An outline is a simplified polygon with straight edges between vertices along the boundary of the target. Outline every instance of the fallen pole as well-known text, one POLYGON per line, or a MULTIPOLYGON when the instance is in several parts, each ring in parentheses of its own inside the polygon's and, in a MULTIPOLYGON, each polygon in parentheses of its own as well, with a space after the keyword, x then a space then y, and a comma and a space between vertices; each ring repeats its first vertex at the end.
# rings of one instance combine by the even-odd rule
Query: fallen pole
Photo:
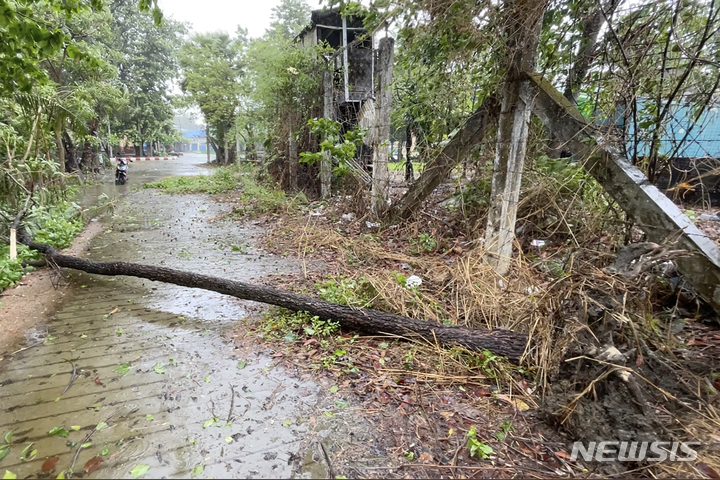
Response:
POLYGON ((499 102, 495 97, 491 96, 484 100, 480 107, 473 113, 438 155, 434 157, 428 162, 419 178, 412 185, 399 201, 386 213, 387 217, 395 219, 405 219, 410 217, 436 188, 450 173, 455 166, 466 158, 472 148, 483 141, 488 131, 496 124, 500 109, 499 102))
POLYGON ((541 75, 533 73, 525 73, 526 78, 533 84, 535 96, 535 112, 552 133, 578 158, 583 159, 583 166, 604 188, 647 236, 647 240, 662 245, 671 245, 674 249, 685 249, 690 254, 676 259, 677 266, 683 277, 707 303, 720 313, 720 251, 713 241, 700 231, 678 206, 649 181, 646 176, 605 139, 595 126, 587 121, 577 109, 541 75))
POLYGON ((312 315, 338 322, 344 328, 374 333, 400 336, 410 339, 421 339, 444 346, 461 346, 473 351, 487 350, 498 356, 503 356, 516 363, 520 361, 528 343, 528 335, 501 329, 487 330, 448 326, 428 321, 423 321, 366 308, 353 308, 266 286, 257 285, 163 267, 121 262, 98 262, 62 254, 51 246, 28 241, 25 245, 46 255, 48 263, 93 274, 112 276, 129 276, 217 292, 239 298, 281 307, 298 312, 307 312, 312 315))

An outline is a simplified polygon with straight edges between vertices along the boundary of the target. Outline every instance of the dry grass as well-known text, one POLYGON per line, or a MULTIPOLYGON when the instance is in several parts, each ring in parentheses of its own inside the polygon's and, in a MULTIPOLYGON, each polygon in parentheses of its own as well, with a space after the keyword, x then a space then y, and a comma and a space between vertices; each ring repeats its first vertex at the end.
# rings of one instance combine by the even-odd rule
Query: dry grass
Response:
MULTIPOLYGON (((646 276, 630 280, 604 269, 614 257, 607 249, 565 248, 515 258, 511 276, 501 278, 484 262, 482 245, 471 241, 444 244, 446 252, 417 255, 408 240, 430 228, 417 222, 401 228, 369 232, 360 221, 335 223, 328 219, 306 217, 302 219, 287 219, 283 225, 284 231, 293 233, 278 244, 278 236, 272 236, 277 250, 295 251, 305 263, 311 256, 325 258, 334 274, 356 280, 362 277, 371 284, 376 294, 368 306, 415 318, 479 328, 505 328, 528 333, 531 339, 525 363, 537 383, 528 382, 509 365, 494 363, 489 371, 480 366, 477 355, 458 349, 444 349, 429 343, 392 344, 385 354, 392 365, 401 365, 409 347, 414 350, 414 357, 424 359, 399 368, 376 365, 367 371, 377 383, 389 378, 412 377, 415 384, 424 384, 434 389, 459 385, 485 387, 492 385, 534 409, 543 403, 541 397, 577 344, 589 340, 597 345, 605 342, 587 322, 594 309, 606 309, 604 323, 615 324, 621 340, 643 352, 662 344, 681 344, 653 315, 653 300, 657 294, 657 285, 646 276), (416 290, 404 288, 397 278, 396 273, 419 275, 424 283, 416 290)), ((714 438, 715 446, 720 439, 714 432, 720 424, 714 408, 699 391, 694 406, 672 410, 674 418, 666 418, 681 439, 714 438)), ((653 476, 698 476, 697 464, 664 464, 652 467, 653 476)), ((567 405, 566 416, 572 413, 576 403, 594 398, 594 388, 614 375, 609 366, 587 388, 578 390, 575 401, 567 405)), ((700 464, 720 469, 720 456, 713 446, 699 451, 700 464)), ((690 385, 699 385, 700 379, 686 371, 679 361, 672 365, 673 371, 690 385)), ((640 375, 638 381, 671 401, 675 394, 660 390, 640 375)), ((326 210, 325 217, 334 215, 326 210)))
MULTIPOLYGON (((605 268, 615 260, 615 250, 632 232, 626 218, 591 179, 572 171, 547 176, 540 165, 529 167, 519 209, 517 254, 510 276, 501 278, 485 262, 481 239, 485 219, 482 204, 473 212, 463 200, 457 209, 448 213, 436 198, 411 222, 380 229, 366 227, 367 197, 359 193, 333 205, 316 208, 315 215, 282 219, 283 236, 270 232, 268 236, 277 252, 294 251, 304 264, 306 281, 314 282, 336 276, 369 282, 375 294, 367 306, 415 318, 477 328, 505 328, 529 334, 530 341, 522 372, 509 365, 491 362, 490 368, 482 367, 483 356, 457 349, 443 349, 429 342, 392 343, 382 354, 388 363, 377 364, 377 341, 368 338, 354 347, 371 367, 362 371, 369 376, 366 385, 385 388, 387 379, 412 378, 412 383, 437 391, 462 385, 483 389, 491 385, 514 401, 515 396, 533 409, 545 403, 543 396, 558 388, 558 379, 567 379, 574 388, 554 414, 567 420, 561 427, 575 433, 578 405, 595 402, 618 377, 619 371, 631 372, 663 425, 678 439, 704 441, 697 463, 665 463, 628 472, 636 476, 707 476, 703 466, 720 470, 717 404, 717 397, 707 396, 707 375, 691 372, 675 351, 686 348, 686 339, 673 333, 671 321, 679 316, 674 307, 667 313, 657 307, 662 293, 656 276, 645 274, 629 279, 605 268), (599 348, 606 344, 616 345, 631 356, 624 365, 598 365, 583 348, 599 348), (430 232, 439 245, 434 251, 418 253, 411 240, 430 232), (658 379, 644 373, 649 361, 678 386, 668 390, 658 379), (419 275, 424 283, 417 289, 404 288, 397 275, 419 275), (327 267, 320 276, 306 267, 312 261, 323 260, 327 267), (546 239, 550 247, 541 250, 530 246, 531 239, 546 239), (581 381, 575 375, 588 369, 587 363, 596 364, 581 381), (340 220, 342 213, 355 212, 353 221, 340 220), (410 350, 418 361, 403 361, 410 350)), ((492 408, 482 395, 471 403, 479 408, 492 408)), ((578 475, 577 467, 564 462, 567 473, 578 475)))
MULTIPOLYGON (((328 227, 327 221, 309 217, 301 222, 289 218, 283 227, 285 232, 293 232, 292 236, 279 241, 277 235, 271 234, 276 251, 296 251, 305 266, 308 255, 324 253, 326 258, 335 259, 335 272, 353 280, 364 277, 378 293, 369 306, 409 317, 475 328, 504 328, 530 334, 529 365, 538 366, 543 385, 547 379, 547 373, 563 354, 562 344, 559 352, 555 317, 561 313, 567 301, 581 299, 588 303, 594 302, 586 293, 589 283, 605 282, 604 288, 613 292, 628 289, 626 284, 576 258, 589 252, 576 253, 567 263, 571 273, 560 279, 538 277, 538 264, 532 265, 521 255, 515 258, 511 276, 499 277, 491 267, 485 263, 483 247, 475 242, 470 250, 459 250, 451 247, 447 253, 421 256, 406 253, 408 245, 394 239, 415 237, 414 232, 419 231, 417 224, 412 224, 399 232, 391 232, 390 236, 365 234, 352 237, 328 227), (397 278, 397 273, 419 275, 424 283, 416 290, 404 288, 397 278)), ((579 318, 567 318, 569 330, 564 336, 563 345, 573 343, 573 332, 585 328, 579 318)), ((556 262, 552 256, 539 263, 556 262)))

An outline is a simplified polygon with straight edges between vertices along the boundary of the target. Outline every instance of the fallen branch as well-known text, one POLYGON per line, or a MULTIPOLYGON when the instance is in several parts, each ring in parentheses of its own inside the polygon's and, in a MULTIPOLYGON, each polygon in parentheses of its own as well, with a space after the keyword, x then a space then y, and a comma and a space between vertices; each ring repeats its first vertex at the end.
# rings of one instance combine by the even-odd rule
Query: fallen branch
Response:
POLYGON ((279 289, 162 267, 122 262, 96 262, 62 254, 50 246, 29 241, 25 237, 24 243, 33 249, 44 253, 49 264, 84 271, 88 273, 112 276, 123 275, 213 291, 238 298, 278 306, 294 311, 303 311, 315 316, 336 321, 344 328, 382 334, 400 335, 409 338, 419 338, 446 346, 461 346, 474 351, 488 350, 496 355, 503 356, 514 362, 519 362, 525 351, 528 341, 527 335, 502 329, 485 330, 441 325, 433 322, 417 320, 402 316, 364 308, 358 309, 284 291, 279 289))
POLYGON ((73 361, 67 360, 65 361, 69 362, 72 366, 72 370, 70 379, 68 383, 63 391, 61 395, 63 395, 70 389, 73 384, 73 383, 77 376, 77 368, 73 361))

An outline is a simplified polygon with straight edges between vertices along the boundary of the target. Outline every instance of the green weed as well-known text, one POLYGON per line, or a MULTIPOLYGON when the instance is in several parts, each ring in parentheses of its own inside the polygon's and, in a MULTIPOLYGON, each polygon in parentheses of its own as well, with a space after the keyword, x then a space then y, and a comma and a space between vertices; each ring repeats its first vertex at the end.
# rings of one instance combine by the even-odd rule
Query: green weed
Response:
POLYGON ((489 458, 489 455, 493 453, 493 448, 481 441, 477 439, 477 430, 475 426, 472 426, 466 435, 467 439, 467 445, 470 450, 470 456, 473 457, 477 454, 481 459, 485 459, 489 458))
MULTIPOLYGON (((83 228, 83 223, 80 217, 80 208, 76 205, 65 200, 53 206, 36 206, 32 208, 24 223, 26 229, 34 241, 47 244, 59 249, 66 248, 71 244, 73 239, 83 228)), ((24 245, 18 244, 17 249, 17 259, 9 260, 9 245, 0 245, 0 290, 16 284, 26 272, 32 271, 32 267, 23 267, 22 262, 40 259, 39 253, 30 249, 24 245)))
POLYGON ((308 337, 312 336, 323 337, 329 337, 339 330, 339 323, 329 320, 322 320, 317 316, 313 316, 306 312, 294 312, 280 308, 268 310, 260 327, 263 337, 267 338, 282 339, 289 342, 295 341, 300 337, 308 337))
POLYGON ((83 222, 80 216, 80 207, 76 204, 65 201, 50 207, 37 207, 32 210, 25 223, 27 230, 36 242, 47 244, 59 249, 66 248, 71 244, 73 239, 83 228, 83 222))
POLYGON ((363 276, 356 280, 340 277, 327 280, 321 283, 316 284, 320 298, 327 301, 339 304, 363 308, 369 306, 372 300, 377 296, 377 292, 369 281, 363 276))
POLYGON ((18 258, 14 260, 10 260, 9 255, 9 245, 0 245, 0 290, 13 285, 21 280, 24 273, 31 271, 32 267, 22 268, 22 262, 37 259, 38 253, 23 245, 18 245, 18 258))
POLYGON ((513 426, 512 425, 512 420, 505 420, 500 426, 500 431, 495 433, 496 437, 501 441, 504 441, 506 437, 510 432, 514 430, 513 426))
POLYGON ((307 198, 301 193, 292 198, 288 198, 283 190, 268 182, 262 182, 258 180, 252 167, 227 166, 216 169, 212 175, 207 175, 184 177, 170 177, 157 182, 145 183, 143 188, 157 188, 168 194, 188 194, 197 193, 218 194, 238 190, 240 194, 233 213, 236 216, 244 216, 276 212, 289 209, 298 205, 307 203, 307 198))
POLYGON ((437 251, 438 243, 432 234, 424 233, 420 233, 417 238, 410 239, 410 243, 414 246, 413 253, 419 254, 423 252, 427 253, 431 253, 437 251))
POLYGON ((452 358, 471 369, 478 368, 482 369, 489 378, 498 378, 498 376, 506 365, 503 364, 503 357, 499 357, 487 350, 483 350, 481 354, 477 354, 471 353, 462 348, 454 347, 448 352, 452 358))

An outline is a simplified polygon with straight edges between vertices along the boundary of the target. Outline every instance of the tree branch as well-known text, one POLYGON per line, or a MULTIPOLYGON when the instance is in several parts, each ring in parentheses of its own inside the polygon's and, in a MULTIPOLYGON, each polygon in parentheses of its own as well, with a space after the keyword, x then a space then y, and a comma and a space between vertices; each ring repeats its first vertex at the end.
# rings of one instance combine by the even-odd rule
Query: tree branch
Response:
POLYGON ((95 274, 112 276, 123 275, 213 291, 238 298, 269 304, 337 321, 345 328, 417 339, 446 346, 461 346, 474 351, 487 350, 497 355, 504 356, 514 362, 519 362, 523 356, 528 343, 528 335, 501 329, 487 330, 448 326, 429 321, 422 321, 365 308, 353 308, 278 289, 168 268, 121 262, 97 262, 61 254, 51 246, 32 242, 22 229, 19 233, 21 242, 46 255, 47 260, 61 267, 71 268, 95 274))

